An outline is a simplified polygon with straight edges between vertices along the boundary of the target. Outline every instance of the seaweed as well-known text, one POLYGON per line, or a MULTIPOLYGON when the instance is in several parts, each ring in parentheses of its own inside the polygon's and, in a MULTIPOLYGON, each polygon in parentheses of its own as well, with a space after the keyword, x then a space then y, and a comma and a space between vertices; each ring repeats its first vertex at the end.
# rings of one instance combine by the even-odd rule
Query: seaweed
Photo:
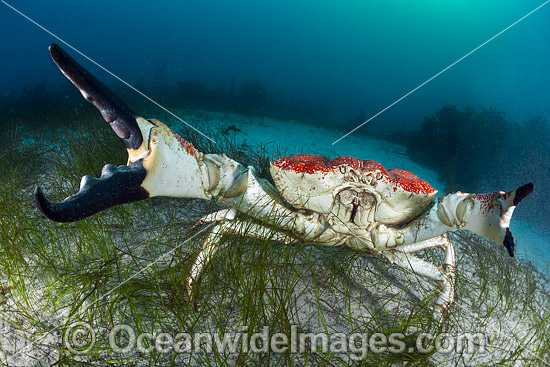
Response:
MULTIPOLYGON (((113 208, 76 223, 58 224, 43 219, 32 203, 32 184, 23 182, 24 175, 15 175, 10 181, 0 180, 0 315, 5 322, 3 332, 9 333, 14 344, 0 344, 0 358, 11 364, 9 356, 32 353, 37 363, 63 365, 91 364, 180 365, 358 365, 353 356, 362 357, 362 365, 396 366, 452 365, 536 364, 548 357, 550 339, 547 331, 550 297, 543 280, 530 263, 509 261, 487 241, 468 233, 451 234, 459 250, 456 302, 443 329, 433 323, 430 306, 439 289, 379 258, 367 257, 350 249, 313 247, 303 243, 292 246, 281 245, 271 240, 229 236, 218 239, 222 248, 210 264, 198 291, 198 306, 195 310, 186 301, 184 280, 209 228, 190 230, 197 218, 216 209, 211 201, 157 198, 113 208), (313 351, 313 340, 306 341, 302 353, 268 351, 256 354, 251 348, 232 353, 203 345, 200 353, 178 353, 174 350, 141 352, 134 349, 121 353, 110 350, 110 330, 121 323, 130 326, 136 334, 163 332, 172 334, 231 333, 247 329, 251 334, 268 328, 269 338, 278 333, 323 333, 334 337, 339 333, 368 335, 403 332, 405 349, 398 353, 313 351), (484 332, 488 337, 485 355, 476 347, 446 354, 422 353, 415 349, 415 339, 425 330, 433 332, 433 338, 442 333, 484 332), (77 323, 88 323, 96 332, 95 344, 89 349, 76 352, 63 340, 77 323), (508 335, 510 323, 522 332, 508 335)), ((80 175, 97 172, 103 162, 124 160, 124 148, 100 117, 82 114, 77 125, 71 123, 63 134, 70 141, 43 152, 40 169, 28 171, 25 178, 36 183, 46 180, 45 186, 54 197, 61 198, 74 192, 80 175)), ((184 136, 205 151, 224 150, 230 155, 256 167, 268 167, 266 154, 261 149, 235 144, 231 136, 219 132, 217 148, 200 135, 184 136)), ((41 145, 54 145, 57 136, 43 135, 41 145)), ((435 263, 441 263, 441 256, 430 253, 421 254, 435 263)), ((13 156, 27 159, 25 153, 18 149, 13 156)), ((125 345, 124 335, 116 334, 119 345, 125 345)))

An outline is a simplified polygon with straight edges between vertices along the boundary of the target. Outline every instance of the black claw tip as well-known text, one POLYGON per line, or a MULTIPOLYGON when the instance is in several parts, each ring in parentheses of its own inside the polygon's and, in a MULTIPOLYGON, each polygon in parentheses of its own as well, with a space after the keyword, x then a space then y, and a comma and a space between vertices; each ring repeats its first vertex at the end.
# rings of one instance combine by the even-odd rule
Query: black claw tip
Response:
POLYGON ((35 202, 38 208, 42 214, 48 218, 54 220, 48 215, 50 214, 49 205, 50 203, 46 200, 44 195, 40 187, 36 185, 34 192, 34 196, 35 202))
POLYGON ((514 239, 510 230, 507 227, 505 238, 503 243, 507 250, 509 255, 512 257, 516 256, 515 255, 515 246, 514 239))
POLYGON ((533 192, 534 188, 534 187, 533 183, 529 183, 522 186, 515 190, 516 193, 514 198, 513 205, 516 206, 527 196, 533 192))
POLYGON ((144 140, 136 120, 136 113, 108 88, 85 69, 58 45, 54 43, 50 45, 49 49, 52 59, 63 73, 79 90, 85 99, 96 107, 102 115, 105 121, 109 122, 112 128, 119 138, 123 139, 125 145, 127 149, 138 149, 144 140))
POLYGON ((104 166, 101 178, 95 178, 88 176, 83 180, 79 192, 59 203, 51 203, 45 197, 40 187, 36 187, 34 193, 36 204, 40 211, 49 219, 58 222, 72 222, 86 218, 108 208, 118 205, 145 199, 149 197, 149 194, 141 185, 146 175, 146 171, 143 167, 141 161, 134 163, 131 167, 123 166, 117 168, 112 165, 104 166))

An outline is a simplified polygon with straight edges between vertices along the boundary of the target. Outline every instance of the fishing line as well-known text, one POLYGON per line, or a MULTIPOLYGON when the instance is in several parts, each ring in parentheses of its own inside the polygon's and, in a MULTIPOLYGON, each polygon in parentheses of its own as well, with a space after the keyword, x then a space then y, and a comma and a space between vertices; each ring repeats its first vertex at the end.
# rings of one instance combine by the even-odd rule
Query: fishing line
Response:
POLYGON ((548 0, 542 4, 510 25, 495 35, 472 50, 445 68, 410 91, 362 123, 338 139, 331 144, 334 145, 354 132, 372 120, 392 107, 427 84, 454 66, 481 48, 520 22, 529 16, 537 11, 550 2, 550 0, 548 0))
POLYGON ((103 70, 130 88, 163 110, 183 123, 215 144, 216 144, 216 141, 212 139, 198 129, 191 125, 175 114, 148 96, 106 68, 104 67, 70 44, 29 17, 3 0, 0 1, 4 4, 23 17, 67 46, 103 70))

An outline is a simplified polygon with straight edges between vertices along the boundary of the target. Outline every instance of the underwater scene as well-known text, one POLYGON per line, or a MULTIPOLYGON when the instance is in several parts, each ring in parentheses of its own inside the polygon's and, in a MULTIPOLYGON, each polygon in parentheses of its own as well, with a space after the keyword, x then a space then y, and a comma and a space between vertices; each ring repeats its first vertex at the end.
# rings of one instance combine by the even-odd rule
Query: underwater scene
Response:
POLYGON ((550 47, 550 0, 488 1, 233 1, 34 1, 0 0, 0 24, 2 44, 0 96, 0 355, 1 366, 539 366, 550 365, 550 47))

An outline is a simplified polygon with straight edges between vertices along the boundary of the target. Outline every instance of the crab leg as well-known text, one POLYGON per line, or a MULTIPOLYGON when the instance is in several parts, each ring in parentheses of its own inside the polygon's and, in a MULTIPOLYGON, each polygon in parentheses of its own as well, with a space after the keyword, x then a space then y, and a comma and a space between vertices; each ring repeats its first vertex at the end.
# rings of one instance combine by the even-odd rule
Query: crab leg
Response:
POLYGON ((515 245, 509 226, 513 211, 520 202, 533 191, 533 184, 529 183, 507 193, 501 191, 488 194, 468 194, 459 192, 442 197, 432 208, 418 219, 401 228, 397 228, 383 225, 379 226, 370 233, 375 246, 381 250, 401 245, 410 245, 450 231, 461 229, 469 230, 479 235, 501 243, 505 246, 510 256, 514 257, 515 245))
POLYGON ((225 218, 221 218, 222 222, 215 225, 205 240, 193 264, 187 281, 186 288, 189 303, 194 306, 194 292, 197 285, 200 281, 201 276, 204 269, 211 261, 219 249, 221 239, 224 234, 231 234, 244 236, 290 244, 297 242, 297 239, 287 234, 260 223, 254 222, 249 219, 245 220, 234 221, 228 218, 224 221, 225 218))
POLYGON ((434 318, 441 321, 454 301, 456 258, 454 248, 447 236, 443 235, 432 239, 409 245, 399 246, 389 252, 384 254, 391 262, 415 274, 419 275, 436 282, 443 288, 440 295, 434 304, 434 318), (426 249, 438 247, 444 250, 444 254, 443 265, 438 268, 434 265, 411 254, 426 249))

